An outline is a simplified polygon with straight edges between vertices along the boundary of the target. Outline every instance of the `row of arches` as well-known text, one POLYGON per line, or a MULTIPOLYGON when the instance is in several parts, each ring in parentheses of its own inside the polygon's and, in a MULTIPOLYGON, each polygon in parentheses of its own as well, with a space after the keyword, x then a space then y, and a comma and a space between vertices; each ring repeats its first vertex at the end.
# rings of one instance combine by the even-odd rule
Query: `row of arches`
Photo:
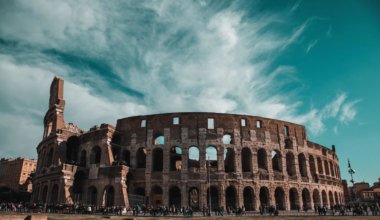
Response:
MULTIPOLYGON (((309 156, 309 171, 308 169, 306 156, 301 152, 298 156, 298 166, 301 177, 308 177, 308 171, 313 177, 316 173, 315 162, 312 155, 309 156)), ((178 146, 175 146, 170 149, 169 169, 172 171, 181 169, 182 165, 182 148, 178 146)), ((225 148, 223 154, 225 172, 236 172, 236 158, 235 151, 231 148, 225 148)), ((247 146, 241 149, 240 159, 242 172, 252 172, 253 168, 252 161, 252 152, 247 146)), ((161 148, 154 148, 152 151, 152 171, 162 171, 163 167, 164 159, 163 160, 164 150, 161 148)), ((199 148, 195 146, 191 146, 189 149, 188 158, 188 168, 200 168, 200 153, 199 148)), ((212 167, 218 167, 218 152, 216 147, 212 146, 207 146, 205 153, 205 157, 206 163, 212 167)), ((283 157, 281 152, 275 149, 272 153, 271 158, 272 170, 276 172, 283 172, 283 157)), ((285 158, 286 168, 286 173, 290 176, 295 176, 297 164, 293 152, 287 152, 285 158)), ((268 171, 268 157, 266 149, 260 148, 257 152, 257 165, 259 169, 268 171)), ((137 168, 145 168, 146 158, 146 152, 145 148, 139 148, 136 153, 137 168)), ((130 152, 127 150, 123 150, 123 160, 130 166, 130 152)), ((323 166, 320 159, 318 156, 318 166, 323 166)), ((321 174, 324 170, 318 170, 321 174)), ((334 167, 331 161, 331 168, 334 167)))
MULTIPOLYGON (((284 188, 280 187, 275 188, 273 192, 273 197, 271 197, 271 192, 268 187, 263 186, 258 190, 257 195, 252 187, 247 186, 243 188, 242 197, 242 203, 247 211, 255 210, 261 207, 268 207, 272 204, 274 204, 278 210, 296 210, 300 209, 307 210, 313 209, 324 206, 328 207, 333 205, 342 204, 342 197, 336 192, 329 191, 327 194, 325 190, 320 191, 315 188, 311 193, 307 187, 299 190, 296 188, 290 188, 287 192, 284 188)), ((207 188, 206 197, 201 199, 202 194, 197 187, 191 187, 187 190, 186 194, 182 194, 179 186, 171 186, 168 190, 168 205, 180 207, 184 205, 188 205, 195 209, 200 208, 200 200, 205 199, 207 206, 214 209, 220 206, 227 208, 236 208, 239 206, 238 197, 238 192, 235 186, 228 186, 222 194, 219 187, 214 185, 207 188), (182 204, 182 196, 187 196, 187 204, 182 204), (224 200, 224 204, 220 202, 224 200)), ((159 185, 155 185, 151 188, 149 198, 152 205, 158 206, 163 204, 163 189, 159 185)), ((145 191, 143 187, 139 187, 135 189, 135 194, 145 196, 145 191)))

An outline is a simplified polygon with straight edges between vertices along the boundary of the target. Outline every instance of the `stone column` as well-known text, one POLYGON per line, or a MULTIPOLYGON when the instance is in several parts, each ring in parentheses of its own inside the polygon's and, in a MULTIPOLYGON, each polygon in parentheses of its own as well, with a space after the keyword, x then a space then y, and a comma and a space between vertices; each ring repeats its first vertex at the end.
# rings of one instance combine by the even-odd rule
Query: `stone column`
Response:
POLYGON ((219 207, 222 207, 223 205, 225 211, 227 207, 226 206, 226 201, 225 190, 226 190, 224 186, 224 184, 219 184, 218 189, 219 187, 219 193, 218 191, 219 195, 219 207))
POLYGON ((189 201, 188 196, 189 198, 189 194, 187 190, 187 184, 183 183, 180 187, 181 193, 181 207, 185 207, 189 206, 188 201, 189 201))
POLYGON ((224 147, 222 146, 216 146, 217 150, 217 154, 218 172, 223 172, 223 174, 225 170, 224 167, 224 147))

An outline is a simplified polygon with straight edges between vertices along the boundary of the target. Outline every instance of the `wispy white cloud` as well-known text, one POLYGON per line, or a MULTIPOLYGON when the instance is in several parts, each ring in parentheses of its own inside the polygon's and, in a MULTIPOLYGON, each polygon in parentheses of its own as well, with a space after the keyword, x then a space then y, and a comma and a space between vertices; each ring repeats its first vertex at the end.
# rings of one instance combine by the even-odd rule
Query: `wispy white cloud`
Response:
MULTIPOLYGON (((42 119, 47 105, 48 88, 54 74, 62 75, 66 82, 66 119, 86 128, 102 122, 116 123, 116 119, 130 115, 178 111, 207 111, 244 113, 282 119, 305 124, 315 135, 325 130, 325 121, 334 118, 342 118, 340 123, 352 121, 356 114, 355 102, 351 105, 345 96, 324 107, 314 108, 307 112, 300 112, 301 103, 292 90, 283 94, 282 86, 293 78, 297 70, 291 66, 273 66, 274 59, 298 40, 310 25, 313 18, 306 20, 302 25, 293 25, 291 30, 279 32, 272 24, 278 24, 286 14, 275 14, 255 13, 251 16, 247 16, 246 11, 233 3, 220 5, 216 2, 202 1, 141 1, 137 2, 37 1, 14 1, 10 4, 0 8, 0 38, 19 42, 24 46, 0 56, 0 69, 2 80, 1 92, 13 97, 6 102, 14 109, 29 109, 34 118, 42 119), (139 99, 122 92, 107 81, 116 78, 121 85, 143 94, 139 99), (106 63, 108 67, 95 71, 84 59, 77 61, 77 56, 92 58, 98 66, 106 63), (61 52, 62 56, 72 54, 76 56, 59 59, 45 52, 52 49, 61 52), (21 92, 15 88, 22 88, 21 92)), ((17 120, 21 113, 15 112, 9 114, 9 109, 3 109, 11 120, 17 120)), ((32 140, 25 140, 35 146, 41 136, 32 140)), ((42 122, 33 126, 42 127, 42 122)))
POLYGON ((307 47, 306 52, 307 53, 309 53, 312 48, 318 43, 318 40, 313 40, 315 41, 310 42, 307 47))

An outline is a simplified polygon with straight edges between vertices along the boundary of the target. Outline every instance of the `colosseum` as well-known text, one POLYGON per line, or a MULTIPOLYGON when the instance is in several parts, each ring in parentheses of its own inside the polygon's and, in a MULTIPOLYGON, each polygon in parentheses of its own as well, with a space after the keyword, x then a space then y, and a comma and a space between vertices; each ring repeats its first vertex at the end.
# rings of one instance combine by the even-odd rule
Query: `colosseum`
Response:
POLYGON ((155 206, 159 205, 196 208, 209 207, 243 207, 247 210, 256 210, 265 206, 275 206, 280 210, 290 210, 302 208, 312 209, 317 206, 343 204, 343 191, 341 182, 338 158, 333 145, 331 149, 308 140, 304 126, 288 122, 256 116, 198 112, 171 113, 130 117, 117 120, 116 126, 103 124, 84 131, 74 124, 65 122, 64 117, 65 102, 63 97, 64 81, 56 76, 51 84, 49 107, 44 119, 44 130, 43 139, 37 147, 38 157, 37 169, 33 179, 33 190, 32 201, 50 204, 57 203, 71 204, 76 203, 100 206, 117 206, 128 207, 138 203, 155 206))

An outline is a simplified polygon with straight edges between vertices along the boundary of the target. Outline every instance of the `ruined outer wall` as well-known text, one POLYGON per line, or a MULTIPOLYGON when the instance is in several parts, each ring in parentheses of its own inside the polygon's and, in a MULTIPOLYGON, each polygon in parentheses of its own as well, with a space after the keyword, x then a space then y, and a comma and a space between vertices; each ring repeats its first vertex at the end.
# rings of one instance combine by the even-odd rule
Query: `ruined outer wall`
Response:
POLYGON ((169 206, 172 200, 170 194, 172 188, 178 188, 181 192, 181 206, 189 205, 190 189, 197 188, 199 195, 199 207, 207 206, 207 191, 208 187, 207 176, 206 147, 215 146, 218 154, 217 167, 211 169, 211 185, 217 188, 219 200, 218 205, 225 207, 233 202, 240 207, 251 202, 252 208, 257 210, 260 205, 277 205, 281 202, 286 210, 294 209, 294 203, 302 208, 306 204, 310 209, 316 205, 330 205, 343 203, 343 198, 338 159, 334 151, 315 143, 308 141, 304 126, 288 122, 254 116, 243 115, 208 113, 171 113, 164 114, 130 117, 118 120, 116 130, 118 137, 117 146, 121 146, 121 151, 128 151, 130 155, 130 171, 133 176, 133 181, 129 185, 129 193, 133 193, 143 188, 150 204, 161 203, 169 206), (182 150, 181 160, 182 166, 180 171, 171 171, 169 166, 170 160, 170 149, 174 146, 179 146, 182 150), (199 168, 189 170, 189 149, 192 145, 199 148, 199 168), (162 160, 163 171, 153 172, 152 153, 157 148, 162 149, 163 155, 162 160), (225 149, 230 149, 233 153, 232 165, 233 169, 226 172, 224 154, 225 149), (146 168, 137 168, 138 159, 137 152, 142 147, 146 153, 146 168), (278 152, 280 167, 274 170, 272 156, 274 151, 278 152), (229 144, 224 144, 222 139, 225 134, 231 135, 233 141, 229 144), (154 144, 154 139, 160 135, 164 135, 164 144, 154 144), (214 119, 214 128, 209 130, 207 122, 210 118, 214 119), (249 159, 250 169, 242 171, 243 163, 249 159), (249 201, 246 194, 247 188, 254 191, 249 201), (173 125, 173 117, 179 117, 179 125, 173 125), (248 148, 250 156, 242 154, 243 148, 248 148), (158 187, 162 190, 158 198, 154 189, 158 187), (146 126, 142 127, 142 120, 146 121, 146 126), (242 126, 242 120, 245 120, 245 126, 242 126), (287 134, 283 131, 287 127, 287 134), (259 120, 261 125, 257 126, 259 120))

